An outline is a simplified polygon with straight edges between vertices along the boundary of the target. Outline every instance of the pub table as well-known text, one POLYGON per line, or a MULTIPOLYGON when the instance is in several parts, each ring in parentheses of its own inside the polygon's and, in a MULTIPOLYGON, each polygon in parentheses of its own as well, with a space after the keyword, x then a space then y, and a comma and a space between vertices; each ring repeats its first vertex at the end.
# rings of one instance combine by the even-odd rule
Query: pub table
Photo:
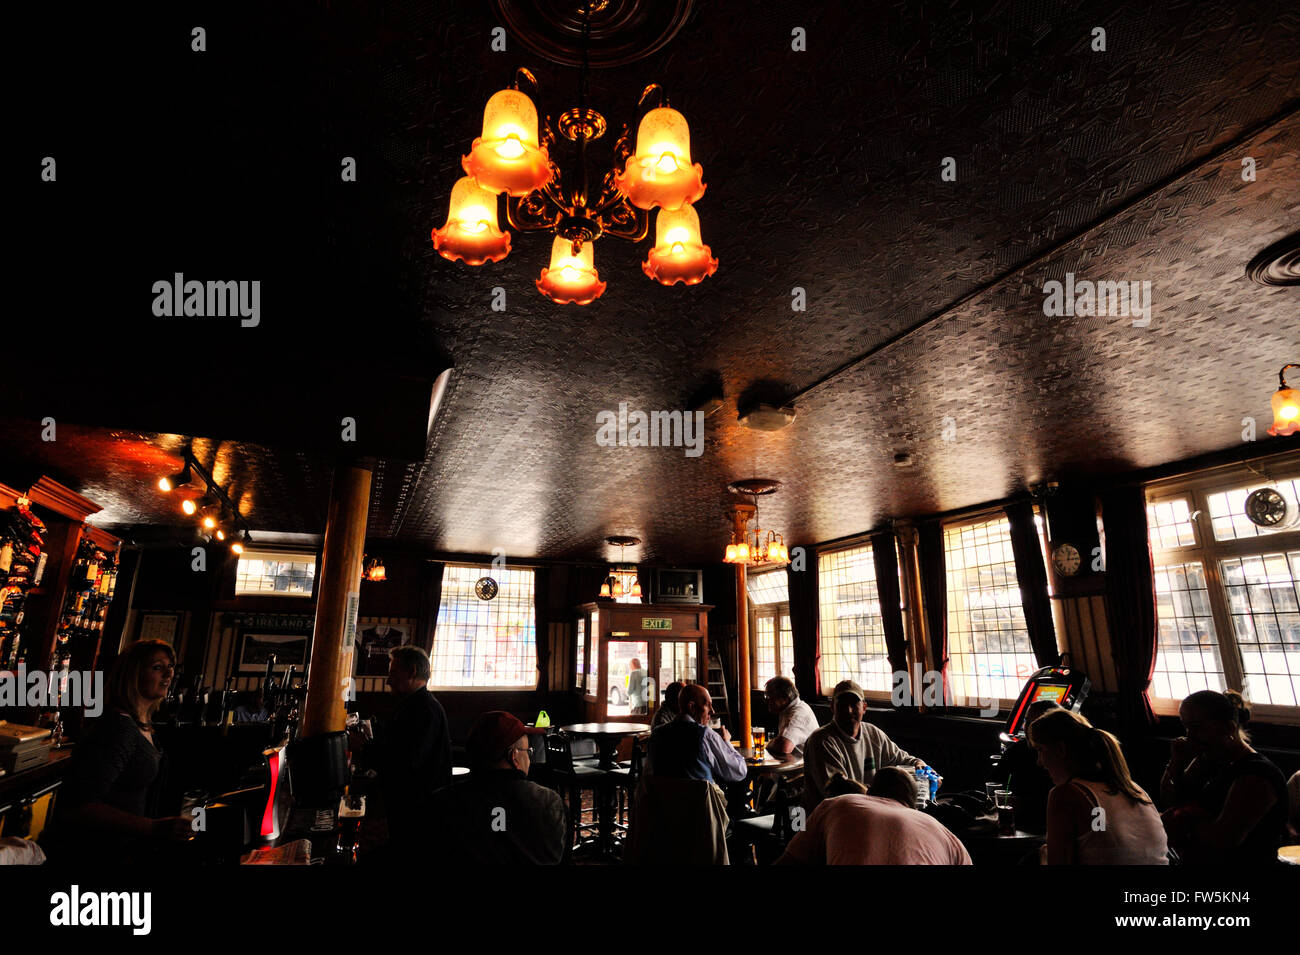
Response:
MULTIPOLYGON (((572 724, 560 727, 561 731, 571 736, 590 737, 596 741, 600 758, 598 767, 607 773, 619 768, 616 759, 617 749, 622 739, 649 734, 652 728, 649 724, 616 722, 572 724)), ((614 857, 614 817, 613 782, 607 778, 605 785, 598 786, 595 791, 598 826, 598 852, 605 856, 614 857)), ((629 800, 634 798, 634 793, 628 793, 629 800)))

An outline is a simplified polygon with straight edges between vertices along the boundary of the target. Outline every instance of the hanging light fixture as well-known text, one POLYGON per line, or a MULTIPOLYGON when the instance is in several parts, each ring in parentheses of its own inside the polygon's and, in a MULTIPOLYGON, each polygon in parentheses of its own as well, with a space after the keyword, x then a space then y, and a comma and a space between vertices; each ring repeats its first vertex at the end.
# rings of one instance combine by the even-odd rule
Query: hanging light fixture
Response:
MULTIPOLYGON (((510 236, 497 227, 495 197, 504 192, 507 224, 511 230, 550 232, 554 237, 550 262, 535 283, 541 293, 558 304, 588 305, 602 295, 607 285, 600 280, 594 261, 594 242, 605 235, 640 243, 648 235, 650 209, 677 211, 701 198, 705 189, 702 167, 691 162, 689 127, 683 114, 669 107, 663 88, 653 83, 642 91, 637 110, 655 102, 638 123, 635 152, 627 124, 615 145, 612 167, 594 181, 588 174, 588 145, 606 135, 607 120, 588 105, 591 12, 603 12, 606 4, 596 0, 583 7, 581 59, 576 106, 540 125, 534 100, 519 88, 525 83, 536 94, 537 80, 528 69, 518 69, 512 86, 493 95, 485 107, 482 134, 461 161, 466 175, 453 189, 447 223, 432 233, 435 247, 441 256, 475 266, 504 259, 510 253, 510 236), (565 173, 551 155, 558 136, 575 144, 577 157, 565 173)), ((661 225, 657 243, 642 267, 646 275, 662 284, 697 284, 717 270, 717 261, 701 240, 697 213, 690 211, 661 225), (664 238, 675 229, 682 231, 682 239, 664 238)))
POLYGON ((626 566, 624 558, 623 548, 627 546, 638 546, 641 542, 640 537, 618 535, 605 538, 607 543, 620 548, 619 564, 612 568, 603 581, 600 591, 600 597, 617 598, 627 595, 640 598, 643 594, 635 566, 626 566))
POLYGON ((779 482, 767 479, 749 479, 732 483, 727 487, 734 493, 754 496, 754 504, 737 504, 732 508, 733 526, 731 539, 725 549, 723 562, 733 564, 759 565, 785 563, 789 561, 789 552, 782 535, 772 530, 764 532, 757 522, 757 495, 773 493, 781 487, 779 482), (752 530, 747 527, 751 519, 754 523, 752 530))
POLYGON ((432 236, 435 249, 445 258, 452 261, 461 260, 475 266, 504 259, 510 251, 510 234, 501 231, 498 225, 496 194, 483 187, 469 175, 457 181, 452 190, 447 222, 442 228, 433 230, 432 236))
POLYGON ((702 242, 698 215, 689 203, 675 210, 661 209, 656 218, 656 241, 642 266, 643 273, 666 286, 681 282, 687 285, 695 285, 716 271, 718 263, 712 256, 711 249, 702 242))
POLYGON ((1289 369, 1300 368, 1300 364, 1291 363, 1283 366, 1279 373, 1279 386, 1271 398, 1271 407, 1273 415, 1273 422, 1267 433, 1276 436, 1285 436, 1300 433, 1300 391, 1287 385, 1285 378, 1286 373, 1289 369))
POLYGON ((363 556, 363 570, 362 579, 371 582, 382 582, 386 580, 386 569, 384 564, 378 558, 363 556))
POLYGON ((191 461, 187 450, 182 469, 176 473, 159 479, 158 484, 159 489, 164 492, 169 492, 179 487, 187 486, 192 480, 191 461))

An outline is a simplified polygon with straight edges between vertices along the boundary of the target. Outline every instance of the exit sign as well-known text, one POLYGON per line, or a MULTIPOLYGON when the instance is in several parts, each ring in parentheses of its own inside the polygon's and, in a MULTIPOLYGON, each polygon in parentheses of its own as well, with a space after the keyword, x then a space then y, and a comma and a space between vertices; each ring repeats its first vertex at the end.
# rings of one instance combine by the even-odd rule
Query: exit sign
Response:
POLYGON ((642 630, 672 630, 672 625, 671 618, 642 618, 642 630))

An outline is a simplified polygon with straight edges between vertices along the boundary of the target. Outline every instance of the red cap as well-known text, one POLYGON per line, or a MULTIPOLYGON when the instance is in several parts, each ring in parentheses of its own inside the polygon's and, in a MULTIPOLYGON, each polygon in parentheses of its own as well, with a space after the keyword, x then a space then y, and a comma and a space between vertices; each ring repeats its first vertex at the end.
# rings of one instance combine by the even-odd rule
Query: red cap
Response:
POLYGON ((512 746, 523 735, 538 735, 546 733, 546 728, 528 727, 514 715, 505 711, 490 711, 481 715, 471 728, 467 738, 467 749, 476 762, 483 761, 493 761, 512 746))

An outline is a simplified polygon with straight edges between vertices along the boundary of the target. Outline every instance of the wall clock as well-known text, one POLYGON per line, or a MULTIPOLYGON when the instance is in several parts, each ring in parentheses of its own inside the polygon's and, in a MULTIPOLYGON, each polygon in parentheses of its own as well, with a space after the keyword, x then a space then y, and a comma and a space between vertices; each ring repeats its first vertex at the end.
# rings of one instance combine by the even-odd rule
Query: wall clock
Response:
POLYGON ((1081 567, 1081 558, 1078 549, 1070 543, 1062 543, 1052 551, 1052 563, 1057 573, 1065 577, 1073 577, 1078 573, 1081 567))
POLYGON ((1287 525, 1288 509, 1288 501, 1275 488, 1260 488, 1250 493, 1245 500, 1244 511, 1249 520, 1257 526, 1267 528, 1278 528, 1287 525))
POLYGON ((498 594, 498 584, 491 576, 486 576, 477 580, 475 586, 475 592, 478 598, 485 601, 493 599, 498 594))

